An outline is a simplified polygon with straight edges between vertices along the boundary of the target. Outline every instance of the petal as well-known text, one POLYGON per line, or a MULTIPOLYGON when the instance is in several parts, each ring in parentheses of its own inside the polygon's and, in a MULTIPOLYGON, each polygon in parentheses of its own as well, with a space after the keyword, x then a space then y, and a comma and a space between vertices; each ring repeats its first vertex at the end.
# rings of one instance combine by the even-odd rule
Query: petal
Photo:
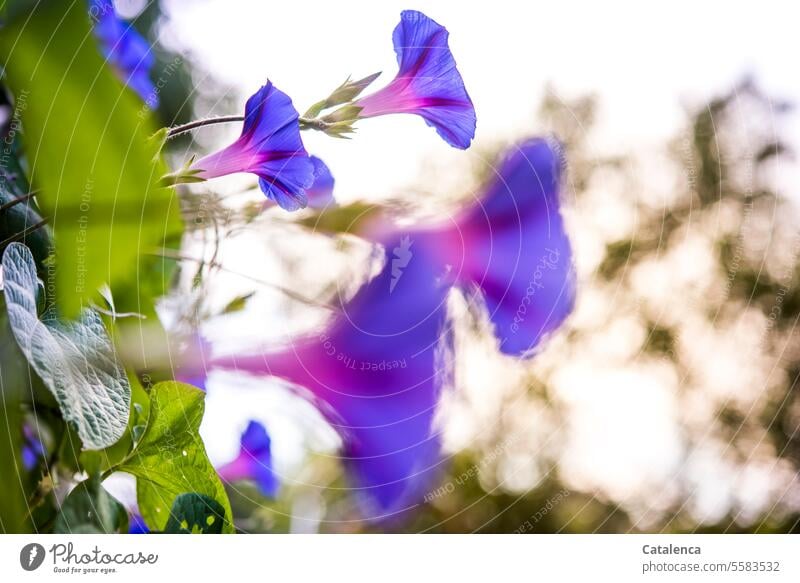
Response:
POLYGON ((251 455, 257 456, 264 452, 270 452, 271 442, 269 435, 263 425, 255 421, 251 420, 242 435, 241 440, 241 449, 251 453, 251 455))
POLYGON ((140 514, 137 513, 130 516, 128 534, 149 534, 150 531, 140 514))
POLYGON ((475 110, 448 44, 449 34, 445 28, 419 11, 402 11, 401 20, 393 34, 393 40, 400 70, 397 77, 410 85, 403 92, 413 94, 418 101, 416 113, 420 114, 430 126, 434 127, 442 138, 452 146, 464 149, 468 147, 475 133, 476 123, 475 110))
MULTIPOLYGON (((303 189, 303 183, 299 180, 293 180, 292 169, 296 169, 296 173, 302 177, 305 171, 305 163, 300 170, 301 164, 287 164, 282 167, 280 174, 280 180, 276 175, 262 174, 259 178, 259 185, 262 191, 269 199, 274 201, 283 209, 287 211, 296 211, 305 208, 309 202, 303 189), (286 178, 293 182, 286 183, 282 181, 286 178)), ((301 160, 304 162, 308 161, 308 158, 301 160)))
POLYGON ((466 287, 476 285, 485 303, 502 351, 507 354, 518 356, 530 354, 544 336, 558 327, 571 311, 574 303, 575 287, 571 248, 560 213, 559 186, 563 163, 560 146, 547 140, 535 139, 522 144, 512 151, 502 163, 497 176, 478 205, 470 210, 459 223, 460 234, 466 245, 464 256, 465 268, 460 275, 460 283, 466 287))
POLYGON ((335 181, 327 165, 319 158, 313 155, 309 157, 314 167, 314 177, 313 182, 310 188, 305 191, 308 199, 308 205, 312 208, 324 208, 334 203, 333 192, 335 181))
POLYGON ((279 152, 286 154, 306 153, 300 136, 298 119, 299 115, 290 98, 269 81, 252 95, 246 103, 244 124, 241 138, 246 139, 249 143, 258 145, 260 151, 279 152))
POLYGON ((263 425, 255 421, 250 421, 241 438, 241 456, 247 460, 250 471, 250 476, 256 483, 261 493, 269 497, 275 497, 279 487, 278 481, 273 469, 271 447, 271 440, 268 433, 263 425))

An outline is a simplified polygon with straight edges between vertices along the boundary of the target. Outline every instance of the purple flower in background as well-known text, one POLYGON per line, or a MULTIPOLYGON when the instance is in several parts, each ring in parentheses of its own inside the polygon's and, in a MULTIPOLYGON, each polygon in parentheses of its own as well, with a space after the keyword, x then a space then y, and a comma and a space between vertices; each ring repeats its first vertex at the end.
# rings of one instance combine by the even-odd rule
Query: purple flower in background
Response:
POLYGON ((154 85, 149 76, 155 61, 151 47, 132 25, 119 19, 115 12, 112 0, 89 0, 89 15, 94 23, 93 31, 100 44, 102 55, 113 68, 121 80, 141 97, 150 108, 158 107, 158 95, 154 85))
POLYGON ((23 467, 29 471, 36 467, 40 460, 44 459, 46 455, 46 450, 37 433, 32 426, 27 423, 23 425, 23 443, 21 453, 23 467))
POLYGON ((243 480, 253 480, 262 494, 271 498, 275 497, 279 488, 279 483, 273 469, 271 449, 271 440, 264 426, 255 421, 250 421, 241 438, 240 453, 235 459, 221 467, 217 470, 220 478, 227 482, 243 480))
POLYGON ((173 374, 176 381, 190 384, 206 392, 207 376, 210 371, 208 365, 212 351, 212 347, 202 334, 195 330, 179 347, 179 353, 189 356, 180 358, 175 364, 173 374))
MULTIPOLYGON (((343 305, 328 327, 316 335, 297 340, 283 350, 250 356, 233 356, 214 359, 210 365, 260 375, 276 375, 302 388, 301 394, 310 396, 344 440, 342 459, 366 515, 372 519, 386 518, 412 508, 419 502, 436 475, 440 448, 433 421, 441 390, 448 385, 450 368, 446 362, 452 343, 446 328, 446 300, 448 289, 439 282, 439 265, 417 252, 405 265, 399 278, 394 278, 390 259, 376 277, 363 287, 352 300, 343 305)), ((387 242, 390 247, 402 245, 398 238, 387 242)))
POLYGON ((498 166, 495 177, 478 200, 455 218, 455 225, 429 232, 431 248, 439 254, 442 261, 454 267, 456 283, 468 292, 476 289, 478 298, 485 303, 503 353, 516 356, 529 356, 543 337, 560 326, 573 307, 575 288, 571 248, 560 212, 559 192, 563 161, 560 146, 551 140, 531 139, 511 149, 498 166))
POLYGON ((402 12, 400 22, 393 32, 393 42, 399 66, 399 71, 393 81, 375 93, 357 100, 354 105, 361 108, 357 115, 361 118, 397 113, 410 113, 420 115, 449 145, 462 149, 468 148, 475 134, 476 116, 474 108, 448 45, 448 30, 420 12, 408 10, 402 12))
POLYGON ((191 167, 200 179, 208 179, 241 172, 253 173, 259 177, 259 186, 266 196, 285 210, 292 211, 307 207, 308 200, 306 190, 313 186, 315 175, 315 166, 305 149, 301 139, 297 112, 288 96, 275 88, 270 81, 249 98, 246 104, 244 124, 241 135, 234 143, 219 151, 194 162, 191 167))
POLYGON ((130 516, 128 534, 148 534, 151 532, 141 515, 137 513, 135 513, 130 516))

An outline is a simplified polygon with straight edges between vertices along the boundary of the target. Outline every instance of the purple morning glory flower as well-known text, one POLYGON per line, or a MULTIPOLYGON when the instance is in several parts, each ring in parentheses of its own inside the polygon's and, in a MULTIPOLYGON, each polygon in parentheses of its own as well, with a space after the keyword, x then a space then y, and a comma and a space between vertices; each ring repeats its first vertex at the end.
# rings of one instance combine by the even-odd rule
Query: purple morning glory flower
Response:
POLYGON ((301 140, 298 120, 299 116, 290 98, 269 82, 249 98, 246 104, 244 124, 241 135, 234 143, 219 151, 194 162, 191 167, 199 178, 208 179, 241 172, 253 173, 259 177, 259 186, 266 196, 285 210, 292 211, 307 207, 308 201, 306 190, 312 187, 315 176, 315 165, 307 153, 301 140))
POLYGON ((149 76, 155 61, 151 48, 147 42, 130 23, 126 23, 117 17, 112 0, 89 0, 89 15, 94 23, 93 31, 100 44, 101 51, 105 59, 114 69, 120 79, 141 97, 150 108, 157 108, 159 100, 157 91, 149 76))
POLYGON ((448 288, 440 282, 440 266, 422 250, 418 252, 411 247, 412 258, 407 258, 408 245, 401 236, 387 241, 390 256, 381 272, 344 305, 329 326, 319 334, 295 341, 284 350, 251 356, 234 356, 215 359, 210 365, 262 375, 275 375, 302 387, 301 394, 310 396, 344 440, 342 459, 366 515, 373 520, 387 518, 416 506, 436 476, 440 447, 433 421, 441 390, 449 384, 448 356, 452 347, 446 324, 446 300, 448 288))
POLYGON ((393 32, 393 42, 400 70, 390 84, 375 93, 357 100, 354 105, 361 108, 357 116, 361 118, 397 113, 412 113, 420 116, 451 146, 462 149, 468 148, 475 134, 476 114, 472 103, 448 45, 448 30, 419 11, 406 10, 401 13, 401 20, 393 32))
POLYGON ((250 421, 241 438, 240 453, 234 460, 217 469, 220 478, 227 482, 242 480, 246 479, 254 481, 262 494, 271 498, 275 497, 279 488, 279 483, 273 469, 270 438, 265 428, 259 423, 255 421, 250 421))

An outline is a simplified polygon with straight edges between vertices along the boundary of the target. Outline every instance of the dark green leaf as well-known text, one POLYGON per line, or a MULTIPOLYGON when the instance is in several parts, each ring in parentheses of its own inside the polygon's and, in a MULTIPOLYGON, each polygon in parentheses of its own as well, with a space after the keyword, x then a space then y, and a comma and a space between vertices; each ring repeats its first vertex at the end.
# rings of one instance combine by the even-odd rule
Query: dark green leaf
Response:
POLYGON ((127 513, 123 505, 107 492, 102 486, 98 477, 92 477, 76 486, 65 499, 54 526, 54 532, 62 534, 104 533, 127 532, 128 520, 127 513))
POLYGON ((0 474, 3 478, 0 499, 0 533, 19 533, 28 531, 30 527, 27 515, 27 497, 22 480, 16 478, 24 473, 20 455, 23 439, 23 420, 22 403, 30 392, 28 384, 29 372, 24 358, 14 341, 7 319, 4 301, 0 296, 0 398, 0 418, 4 426, 0 433, 0 474))
POLYGON ((16 342, 29 363, 56 398, 65 420, 74 423, 85 449, 101 449, 114 443, 122 436, 128 421, 130 401, 130 386, 124 371, 119 363, 100 317, 94 311, 85 310, 78 322, 61 323, 52 318, 40 320, 37 315, 37 301, 38 281, 33 258, 28 248, 19 243, 11 243, 2 256, 2 270, 8 317, 16 342))
POLYGON ((215 500, 201 494, 191 493, 185 493, 178 496, 173 504, 164 532, 171 534, 221 534, 224 522, 225 509, 215 500))

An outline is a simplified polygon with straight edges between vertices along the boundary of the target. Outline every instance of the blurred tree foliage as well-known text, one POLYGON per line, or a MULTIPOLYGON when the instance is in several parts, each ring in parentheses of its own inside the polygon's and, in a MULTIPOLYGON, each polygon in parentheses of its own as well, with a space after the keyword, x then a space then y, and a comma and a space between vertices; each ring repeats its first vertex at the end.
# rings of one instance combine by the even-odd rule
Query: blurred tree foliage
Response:
MULTIPOLYGON (((445 475, 408 519, 371 526, 362 522, 336 467, 328 459, 314 461, 305 482, 327 485, 314 528, 334 532, 382 531, 429 532, 799 532, 800 506, 796 477, 800 460, 800 336, 796 331, 800 309, 799 239, 796 203, 778 193, 776 177, 791 155, 781 136, 781 122, 791 108, 768 97, 750 79, 688 113, 686 126, 659 149, 599 158, 591 146, 598 104, 590 96, 566 103, 550 92, 540 108, 538 126, 556 135, 565 144, 569 166, 563 196, 568 223, 578 243, 579 305, 590 300, 606 306, 601 319, 574 318, 530 364, 519 365, 500 358, 500 366, 518 370, 519 377, 498 399, 501 403, 482 419, 493 430, 477 432, 467 439, 468 449, 457 445, 445 475), (619 370, 641 368, 672 379, 681 450, 677 461, 655 460, 655 464, 672 465, 664 482, 624 495, 577 480, 564 471, 565 442, 571 426, 569 406, 553 385, 559 369, 617 331, 623 319, 640 332, 630 335, 634 344, 609 364, 619 370), (755 470, 772 483, 766 497, 750 497, 746 485, 755 470), (690 469, 707 455, 727 473, 699 478, 690 469), (616 206, 625 228, 603 226, 597 204, 616 206), (714 512, 705 510, 698 479, 721 494, 714 512), (732 380, 713 368, 731 364, 720 349, 728 339, 737 369, 732 380), (526 480, 514 480, 509 468, 521 459, 534 468, 526 480), (586 247, 599 249, 598 253, 580 253, 586 247), (544 433, 534 431, 544 418, 544 433)), ((305 528, 296 499, 320 497, 318 487, 289 487, 277 502, 264 501, 254 490, 237 488, 231 500, 245 530, 278 532, 305 528)), ((351 231, 370 206, 358 203, 303 220, 305 227, 326 231, 351 231)), ((473 318, 468 335, 481 336, 481 323, 473 318)), ((456 402, 476 409, 469 397, 454 396, 456 402)), ((475 390, 496 391, 498 386, 478 386, 475 390)))

